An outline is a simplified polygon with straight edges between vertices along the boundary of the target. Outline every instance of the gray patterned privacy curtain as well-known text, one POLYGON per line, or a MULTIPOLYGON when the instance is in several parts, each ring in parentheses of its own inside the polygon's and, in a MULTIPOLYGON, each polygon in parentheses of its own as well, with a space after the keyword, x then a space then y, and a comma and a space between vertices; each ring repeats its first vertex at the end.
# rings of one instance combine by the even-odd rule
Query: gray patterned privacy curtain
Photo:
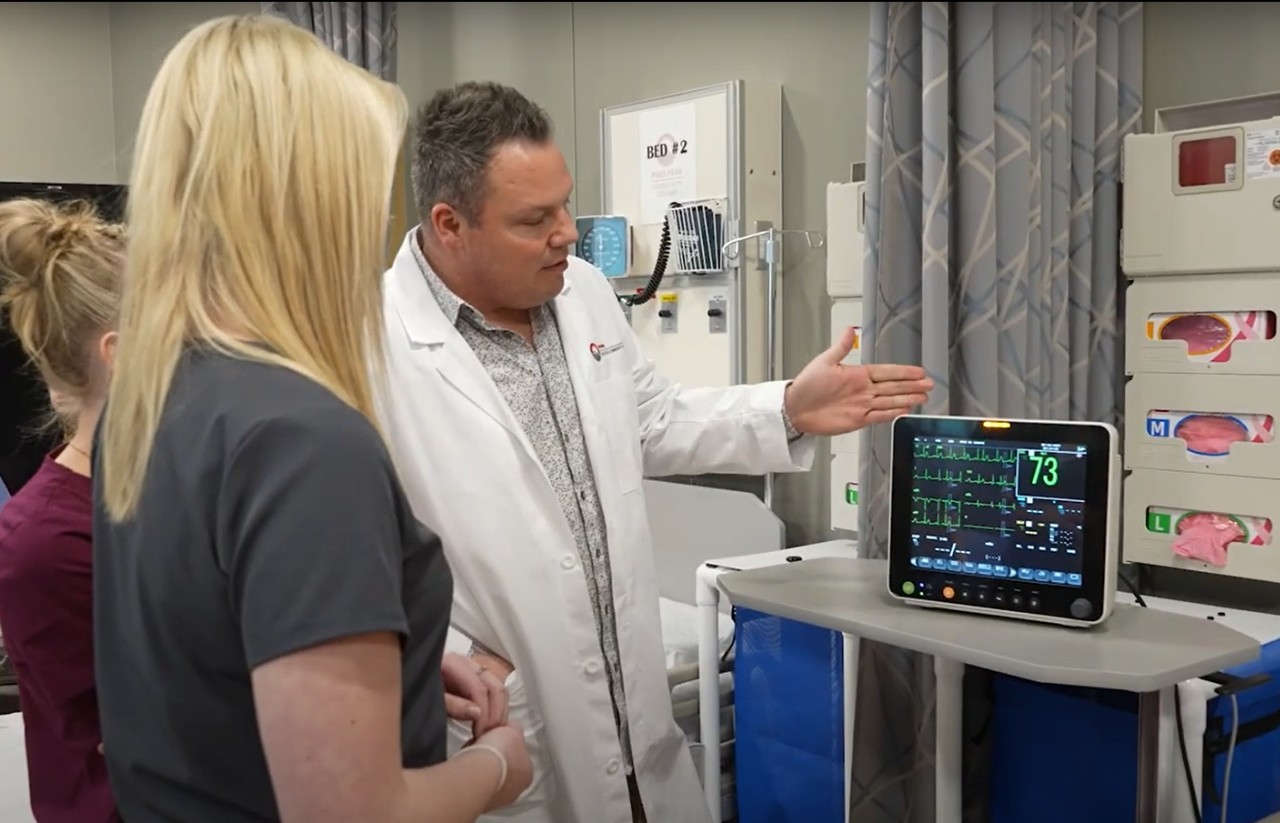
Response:
POLYGON ((304 28, 310 30, 338 54, 385 80, 394 81, 396 60, 395 2, 262 2, 262 11, 277 14, 304 28))
MULTIPOLYGON (((936 385, 927 413, 1119 422, 1123 378, 1120 302, 1118 174, 1123 136, 1140 129, 1142 106, 1142 4, 1137 2, 942 3, 873 2, 869 62, 864 340, 866 361, 923 364, 936 385)), ((851 821, 866 823, 934 821, 933 664, 927 657, 863 641, 860 656, 851 821)), ((886 556, 889 449, 887 426, 862 434, 860 551, 865 558, 886 556)), ((983 672, 970 671, 966 676, 966 765, 966 820, 984 820, 983 672)))

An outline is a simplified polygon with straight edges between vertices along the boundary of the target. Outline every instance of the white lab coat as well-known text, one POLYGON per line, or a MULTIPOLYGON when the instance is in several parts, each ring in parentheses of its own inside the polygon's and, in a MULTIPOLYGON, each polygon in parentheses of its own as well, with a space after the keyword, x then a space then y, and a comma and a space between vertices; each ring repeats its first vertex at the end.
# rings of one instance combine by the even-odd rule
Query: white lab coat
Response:
MULTIPOLYGON (((583 570, 568 523, 528 439, 479 360, 438 306, 411 252, 412 231, 383 280, 389 380, 378 398, 381 421, 414 513, 441 536, 455 577, 452 649, 465 652, 472 639, 513 663, 510 716, 525 728, 535 768, 535 783, 513 807, 484 819, 539 823, 630 823, 632 818, 610 694, 583 570)), ((703 823, 710 818, 687 745, 673 718, 661 634, 658 592, 641 477, 807 470, 814 455, 813 437, 788 444, 781 412, 783 382, 725 389, 683 389, 665 382, 642 355, 607 280, 587 262, 571 257, 564 288, 554 304, 607 527, 626 702, 638 785, 651 823, 703 823)), ((469 736, 460 723, 450 725, 451 753, 469 736)))

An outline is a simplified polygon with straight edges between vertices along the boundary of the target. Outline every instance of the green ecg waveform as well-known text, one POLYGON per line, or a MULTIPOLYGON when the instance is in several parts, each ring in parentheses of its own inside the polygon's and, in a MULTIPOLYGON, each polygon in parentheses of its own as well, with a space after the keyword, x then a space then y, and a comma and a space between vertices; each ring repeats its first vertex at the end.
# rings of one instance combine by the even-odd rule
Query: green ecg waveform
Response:
POLYGON ((1016 530, 1007 518, 1016 512, 1016 469, 1019 449, 998 446, 955 443, 917 443, 913 444, 915 460, 912 517, 912 525, 944 528, 950 530, 979 530, 1007 536, 1016 530))
POLYGON ((919 459, 931 459, 1000 464, 1006 466, 1017 463, 1017 450, 1013 448, 1006 448, 957 444, 939 444, 917 443, 914 446, 914 458, 919 459))
POLYGON ((945 469, 941 469, 931 472, 927 469, 917 469, 913 474, 913 480, 919 480, 952 484, 957 483, 1004 488, 1013 488, 1016 484, 1016 479, 996 473, 987 476, 970 469, 955 472, 945 469))
POLYGON ((952 529, 964 528, 991 531, 1005 535, 1012 531, 1002 522, 998 525, 982 525, 975 522, 970 510, 993 510, 1003 516, 1014 511, 1015 507, 1005 500, 990 501, 932 497, 917 495, 913 498, 912 522, 914 525, 935 526, 952 529))

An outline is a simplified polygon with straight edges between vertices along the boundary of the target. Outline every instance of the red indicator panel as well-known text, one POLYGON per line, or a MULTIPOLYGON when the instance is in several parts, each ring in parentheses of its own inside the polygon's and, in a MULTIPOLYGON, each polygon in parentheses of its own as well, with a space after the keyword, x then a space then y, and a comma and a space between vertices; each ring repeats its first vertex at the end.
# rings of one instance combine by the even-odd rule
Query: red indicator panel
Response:
POLYGON ((1178 184, 1183 188, 1224 185, 1235 181, 1238 145, 1237 138, 1230 134, 1195 140, 1184 140, 1178 144, 1178 184))

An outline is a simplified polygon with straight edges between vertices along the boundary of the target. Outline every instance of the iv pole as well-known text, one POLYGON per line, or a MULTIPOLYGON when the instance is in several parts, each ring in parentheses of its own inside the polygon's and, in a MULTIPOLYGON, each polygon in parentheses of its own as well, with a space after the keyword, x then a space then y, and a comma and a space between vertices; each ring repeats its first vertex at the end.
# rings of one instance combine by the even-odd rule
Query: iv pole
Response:
MULTIPOLYGON (((764 230, 733 239, 722 246, 721 251, 726 260, 737 260, 740 246, 747 241, 756 239, 761 250, 760 256, 766 272, 766 305, 765 322, 767 339, 766 344, 766 359, 765 382, 776 381, 777 340, 778 260, 782 234, 804 234, 809 248, 818 249, 825 247, 825 238, 822 233, 808 230, 784 230, 771 227, 764 230)), ((773 510, 774 475, 768 472, 764 477, 764 503, 768 509, 773 510)))

